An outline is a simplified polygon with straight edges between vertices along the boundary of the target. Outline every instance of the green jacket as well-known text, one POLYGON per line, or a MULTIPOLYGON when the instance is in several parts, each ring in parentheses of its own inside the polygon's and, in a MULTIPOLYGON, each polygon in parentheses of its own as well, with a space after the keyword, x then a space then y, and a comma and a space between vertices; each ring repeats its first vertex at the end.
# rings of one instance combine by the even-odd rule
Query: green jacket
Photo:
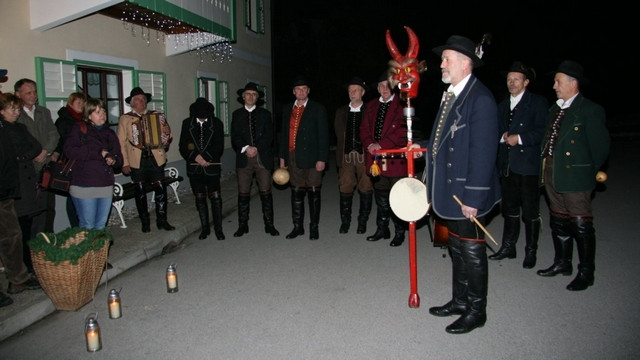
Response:
MULTIPOLYGON (((562 122, 554 150, 553 169, 553 188, 560 193, 592 191, 596 185, 595 176, 608 157, 610 146, 610 138, 606 123, 605 111, 601 106, 585 98, 579 93, 567 110, 562 122)), ((549 110, 547 117, 547 130, 551 125, 559 106, 555 103, 549 110)), ((547 131, 547 135, 542 143, 543 150, 549 135, 547 131)))

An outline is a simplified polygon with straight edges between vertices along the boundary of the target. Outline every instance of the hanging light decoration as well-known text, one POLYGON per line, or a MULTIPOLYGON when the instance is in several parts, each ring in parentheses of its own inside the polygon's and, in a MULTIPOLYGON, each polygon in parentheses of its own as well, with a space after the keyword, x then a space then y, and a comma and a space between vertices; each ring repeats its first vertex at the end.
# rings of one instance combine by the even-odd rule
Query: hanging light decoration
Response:
POLYGON ((208 60, 221 63, 232 61, 233 49, 231 42, 225 37, 205 31, 185 23, 179 20, 142 7, 130 2, 126 1, 102 11, 103 14, 121 20, 125 30, 130 31, 132 37, 140 37, 149 47, 152 40, 165 45, 167 40, 172 41, 175 48, 185 48, 190 53, 199 57, 201 62, 208 60), (151 34, 154 29, 156 34, 151 34))

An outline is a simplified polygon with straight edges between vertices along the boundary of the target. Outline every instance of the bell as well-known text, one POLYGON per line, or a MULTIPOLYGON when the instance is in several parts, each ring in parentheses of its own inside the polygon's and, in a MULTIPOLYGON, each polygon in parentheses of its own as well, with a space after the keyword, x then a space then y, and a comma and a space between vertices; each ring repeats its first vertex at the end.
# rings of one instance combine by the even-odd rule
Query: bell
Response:
POLYGON ((97 321, 97 313, 93 313, 86 319, 85 326, 85 335, 87 351, 90 352, 95 352, 101 350, 102 346, 100 333, 100 329, 99 325, 97 321))
POLYGON ((166 278, 167 292, 169 293, 173 293, 178 292, 178 280, 177 275, 176 268, 175 264, 170 264, 167 269, 166 274, 166 278))
POLYGON ((273 181, 277 184, 280 185, 284 185, 288 183, 290 178, 290 174, 286 168, 279 168, 274 171, 274 172, 272 176, 273 181))

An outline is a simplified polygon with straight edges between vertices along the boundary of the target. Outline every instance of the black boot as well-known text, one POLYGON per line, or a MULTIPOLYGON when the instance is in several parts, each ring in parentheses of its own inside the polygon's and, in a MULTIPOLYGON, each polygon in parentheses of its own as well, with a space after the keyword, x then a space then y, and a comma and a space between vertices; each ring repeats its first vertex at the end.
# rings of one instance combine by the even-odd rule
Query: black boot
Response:
POLYGON ((272 192, 262 193, 261 192, 260 196, 262 207, 263 217, 265 228, 265 232, 272 236, 276 236, 280 235, 279 231, 274 227, 274 220, 273 201, 272 192))
POLYGON ((225 236, 222 230, 222 199, 219 191, 214 191, 209 194, 209 198, 211 202, 214 232, 218 240, 225 240, 225 236))
POLYGON ((196 207, 198 211, 201 223, 201 232, 198 239, 206 239, 210 232, 209 214, 206 194, 202 193, 196 193, 195 195, 196 207))
POLYGON ((390 243, 389 245, 393 247, 396 247, 402 245, 404 241, 405 237, 405 222, 398 218, 394 215, 391 215, 394 224, 395 234, 393 239, 390 243))
POLYGON ((504 215, 504 224, 503 231, 502 244, 500 248, 496 253, 489 256, 488 258, 492 260, 501 260, 505 258, 511 259, 516 258, 516 243, 518 239, 520 231, 520 220, 519 215, 511 216, 513 215, 504 215))
POLYGON ((310 231, 309 240, 315 240, 319 239, 319 228, 318 230, 320 214, 321 206, 321 187, 313 187, 308 190, 308 198, 310 218, 310 231))
POLYGON ((389 192, 385 191, 375 191, 374 194, 377 206, 377 210, 376 221, 377 227, 376 232, 372 235, 366 238, 367 241, 377 241, 383 238, 390 239, 389 222, 391 214, 391 210, 389 200, 389 192))
POLYGON ((539 236, 541 221, 539 217, 537 219, 525 221, 525 238, 526 242, 525 251, 525 258, 523 262, 523 268, 528 269, 533 268, 536 264, 537 259, 536 254, 538 245, 537 245, 539 236))
POLYGON ((155 197, 156 209, 156 222, 158 229, 163 229, 168 231, 175 230, 175 227, 168 223, 167 218, 167 203, 168 203, 166 186, 160 181, 159 181, 154 184, 155 197))
MULTIPOLYGON (((429 313, 435 316, 442 317, 454 315, 462 315, 468 310, 466 297, 468 282, 462 254, 458 246, 449 246, 448 250, 452 263, 452 299, 443 306, 430 307, 429 313)), ((459 238, 449 237, 448 243, 457 244, 461 241, 459 238)))
POLYGON ((344 234, 348 233, 349 228, 350 226, 352 210, 352 206, 353 194, 340 193, 340 209, 341 225, 338 233, 344 234))
POLYGON ((555 253, 554 262, 549 268, 537 271, 538 275, 546 277, 554 276, 560 274, 567 276, 572 275, 572 261, 573 239, 570 230, 570 222, 569 215, 552 212, 550 225, 555 253))
POLYGON ((571 227, 576 241, 579 258, 578 273, 576 277, 566 288, 571 291, 579 291, 584 290, 588 287, 593 285, 594 281, 595 261, 595 230, 593 226, 593 217, 573 217, 571 220, 571 227))
POLYGON ((359 209, 358 222, 357 233, 362 234, 366 233, 367 224, 372 207, 373 196, 373 192, 366 193, 360 193, 360 204, 359 209))
POLYGON ((453 334, 462 334, 470 332, 476 328, 484 326, 486 322, 486 310, 488 286, 488 268, 486 252, 486 243, 478 241, 470 241, 462 240, 460 243, 464 248, 463 252, 465 257, 465 271, 467 279, 466 300, 467 298, 467 311, 453 323, 446 327, 446 332, 453 334))
POLYGON ((148 211, 147 198, 146 194, 144 190, 144 185, 141 181, 134 184, 134 197, 136 206, 140 219, 141 219, 142 231, 144 233, 150 232, 150 215, 148 211))
POLYGON ((250 196, 246 194, 242 194, 238 196, 238 215, 239 225, 237 231, 232 235, 235 237, 240 237, 244 234, 249 232, 248 224, 250 207, 250 196))
POLYGON ((292 213, 292 217, 294 228, 286 237, 288 239, 292 239, 304 234, 304 229, 303 225, 304 217, 304 198, 306 193, 306 189, 296 188, 298 187, 292 187, 291 201, 292 213))

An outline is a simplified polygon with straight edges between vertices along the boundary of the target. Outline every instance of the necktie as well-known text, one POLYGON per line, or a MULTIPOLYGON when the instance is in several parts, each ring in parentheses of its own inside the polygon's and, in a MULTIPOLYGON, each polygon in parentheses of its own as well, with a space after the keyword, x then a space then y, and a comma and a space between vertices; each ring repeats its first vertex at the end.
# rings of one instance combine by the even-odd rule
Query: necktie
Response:
POLYGON ((545 145, 545 149, 543 152, 543 157, 552 157, 554 149, 555 143, 557 139, 562 120, 565 115, 565 109, 561 109, 556 112, 556 116, 548 132, 547 141, 545 145))
POLYGON ((452 103, 455 101, 455 96, 453 92, 447 92, 446 96, 441 108, 440 118, 438 122, 434 138, 434 141, 432 149, 432 157, 435 158, 437 153, 437 149, 441 138, 445 120, 451 108, 452 103))

